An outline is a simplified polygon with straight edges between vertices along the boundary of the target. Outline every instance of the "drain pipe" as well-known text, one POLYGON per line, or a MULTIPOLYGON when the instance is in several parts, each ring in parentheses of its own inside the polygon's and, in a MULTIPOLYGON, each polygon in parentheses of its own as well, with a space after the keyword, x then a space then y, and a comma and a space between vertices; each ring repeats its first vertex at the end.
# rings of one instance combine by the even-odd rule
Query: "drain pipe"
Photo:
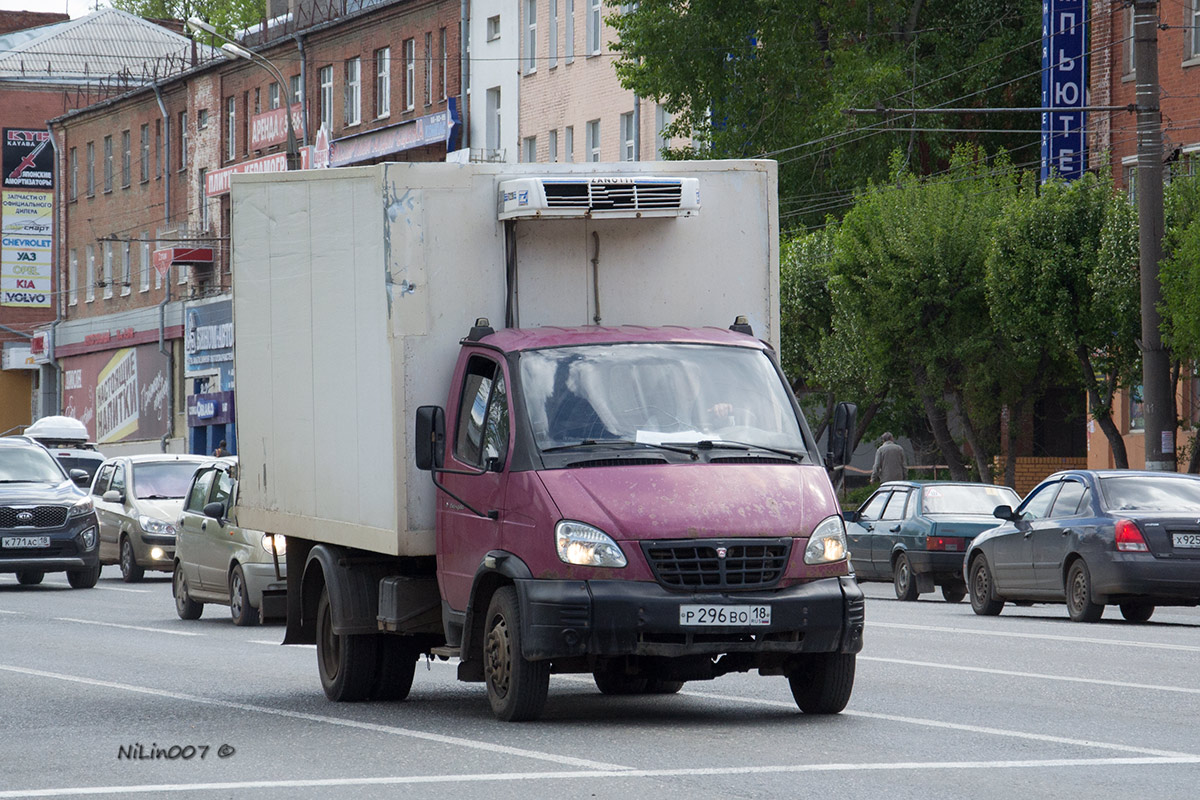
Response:
MULTIPOLYGON (((160 440, 161 452, 167 452, 169 439, 173 437, 175 419, 175 383, 173 351, 167 345, 165 337, 165 312, 171 298, 171 276, 169 266, 164 279, 164 298, 159 305, 159 351, 167 358, 167 430, 160 440)), ((170 194, 171 175, 170 120, 158 83, 153 83, 152 87, 164 122, 164 155, 163 172, 165 197, 164 228, 169 228, 171 219, 170 194)))
POLYGON ((170 208, 171 162, 170 156, 171 152, 170 145, 171 140, 170 129, 170 119, 164 103, 159 84, 154 82, 152 86, 163 121, 164 156, 162 165, 165 195, 164 210, 164 227, 169 227, 171 212, 170 208))
MULTIPOLYGON (((309 122, 308 118, 307 95, 307 67, 303 37, 299 32, 293 35, 297 45, 300 59, 300 103, 302 107, 302 122, 301 120, 303 146, 307 147, 309 143, 308 136, 309 122)), ((290 116, 290 99, 289 97, 288 113, 290 116)))
POLYGON ((600 311, 599 282, 598 272, 600 253, 600 239, 597 231, 592 231, 592 235, 595 247, 593 257, 591 260, 593 274, 594 312, 593 323, 599 325, 602 319, 600 311))
MULTIPOLYGON (((60 292, 55 301, 55 320, 50 324, 48 364, 53 375, 53 386, 48 394, 46 388, 46 381, 42 379, 40 388, 39 411, 44 414, 48 411, 56 414, 61 408, 61 370, 54 354, 54 345, 57 327, 62 321, 63 300, 65 293, 62 289, 65 281, 59 281, 60 292)), ((64 197, 65 193, 64 180, 55 180, 55 219, 57 234, 52 239, 52 262, 58 271, 61 250, 60 243, 65 234, 65 226, 61 223, 66 218, 64 197)), ((48 129, 51 143, 54 153, 54 163, 56 174, 60 177, 63 171, 59 169, 61 154, 53 129, 48 129)))
POLYGON ((470 133, 467 91, 469 70, 469 62, 467 46, 469 39, 470 0, 461 0, 460 17, 460 74, 459 109, 462 126, 462 138, 460 142, 460 149, 467 148, 469 161, 470 133))

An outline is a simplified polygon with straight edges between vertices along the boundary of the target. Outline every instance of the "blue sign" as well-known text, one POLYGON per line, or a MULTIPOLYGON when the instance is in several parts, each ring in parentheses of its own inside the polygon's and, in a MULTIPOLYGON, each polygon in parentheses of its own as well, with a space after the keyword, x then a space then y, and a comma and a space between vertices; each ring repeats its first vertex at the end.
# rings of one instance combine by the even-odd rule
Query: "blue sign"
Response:
POLYGON ((220 375, 220 389, 232 389, 233 373, 233 351, 234 337, 231 300, 226 299, 214 302, 190 304, 186 307, 184 315, 185 375, 191 377, 220 375))
MULTIPOLYGON (((1087 105, 1087 0, 1043 0, 1042 57, 1042 107, 1047 108, 1076 108, 1087 105)), ((1078 111, 1042 112, 1041 137, 1041 180, 1046 182, 1053 174, 1065 180, 1073 180, 1082 176, 1087 167, 1086 112, 1078 111)))

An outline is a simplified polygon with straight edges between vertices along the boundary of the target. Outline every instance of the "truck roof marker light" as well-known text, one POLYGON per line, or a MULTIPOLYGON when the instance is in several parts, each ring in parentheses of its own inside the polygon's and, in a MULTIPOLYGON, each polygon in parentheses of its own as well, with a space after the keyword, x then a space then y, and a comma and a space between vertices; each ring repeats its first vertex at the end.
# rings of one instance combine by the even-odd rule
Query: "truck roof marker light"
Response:
POLYGON ((489 319, 484 317, 476 318, 474 325, 470 330, 467 339, 470 341, 478 341, 486 336, 495 333, 494 329, 491 327, 489 319))
POLYGON ((729 329, 732 331, 752 336, 754 335, 753 330, 748 320, 748 317, 744 315, 738 315, 729 329))

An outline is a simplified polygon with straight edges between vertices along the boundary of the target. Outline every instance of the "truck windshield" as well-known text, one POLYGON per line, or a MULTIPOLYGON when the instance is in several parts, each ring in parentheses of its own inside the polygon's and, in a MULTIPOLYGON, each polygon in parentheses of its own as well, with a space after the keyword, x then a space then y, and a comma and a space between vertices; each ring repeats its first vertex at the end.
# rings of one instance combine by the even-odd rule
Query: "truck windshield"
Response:
POLYGON ((536 441, 542 450, 584 443, 618 442, 667 443, 730 442, 803 454, 805 450, 799 424, 785 387, 766 353, 756 349, 713 345, 641 343, 568 347, 529 351, 521 354, 520 369, 525 406, 536 441))

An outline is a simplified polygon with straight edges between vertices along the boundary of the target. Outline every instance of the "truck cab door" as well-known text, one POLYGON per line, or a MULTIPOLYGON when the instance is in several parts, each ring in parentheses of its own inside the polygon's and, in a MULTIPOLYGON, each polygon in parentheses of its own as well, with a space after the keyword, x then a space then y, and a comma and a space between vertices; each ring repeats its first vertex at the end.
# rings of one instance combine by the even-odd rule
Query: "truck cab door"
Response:
MULTIPOLYGON (((509 402, 504 364, 485 355, 471 354, 463 370, 456 402, 449 410, 453 425, 447 436, 446 469, 470 474, 441 473, 440 477, 448 490, 470 506, 484 513, 497 510, 501 515, 507 480, 506 468, 510 442, 509 402)), ((485 555, 500 546, 500 520, 477 514, 442 491, 438 498, 437 535, 438 578, 443 598, 454 611, 466 611, 475 575, 485 555)))

